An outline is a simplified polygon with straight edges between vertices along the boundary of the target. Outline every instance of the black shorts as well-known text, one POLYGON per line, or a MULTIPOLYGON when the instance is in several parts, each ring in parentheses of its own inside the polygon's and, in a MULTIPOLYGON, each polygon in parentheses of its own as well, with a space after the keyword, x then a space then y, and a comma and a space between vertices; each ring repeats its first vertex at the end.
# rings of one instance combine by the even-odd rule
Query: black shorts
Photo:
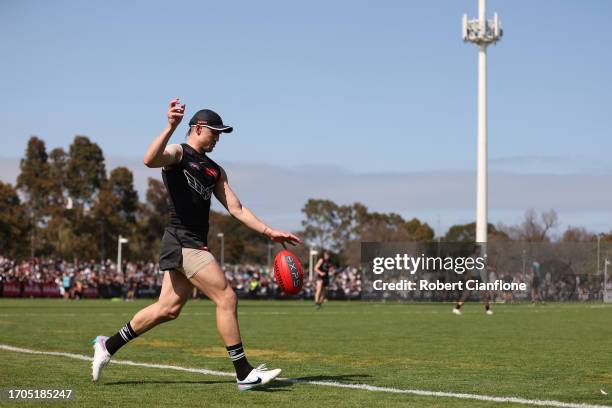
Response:
POLYGON ((159 266, 161 271, 176 269, 182 266, 182 248, 191 248, 204 250, 208 250, 206 233, 175 227, 166 227, 161 242, 159 266))
POLYGON ((317 278, 317 280, 321 280, 322 282, 323 287, 327 287, 329 284, 329 275, 326 275, 322 276, 318 275, 317 278))

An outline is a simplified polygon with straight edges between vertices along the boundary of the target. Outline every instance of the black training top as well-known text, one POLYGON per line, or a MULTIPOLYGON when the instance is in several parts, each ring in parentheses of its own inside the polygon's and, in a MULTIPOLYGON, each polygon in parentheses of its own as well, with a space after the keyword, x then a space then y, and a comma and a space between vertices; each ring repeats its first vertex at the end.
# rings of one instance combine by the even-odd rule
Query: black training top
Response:
POLYGON ((168 226, 187 230, 197 235, 204 245, 206 245, 209 225, 209 214, 212 194, 221 174, 221 168, 204 153, 200 153, 187 144, 181 144, 183 152, 181 161, 163 170, 162 175, 164 183, 169 195, 169 201, 170 217, 168 226))
POLYGON ((330 262, 324 259, 323 260, 319 268, 320 270, 321 271, 325 273, 326 276, 329 272, 329 271, 331 264, 330 262))

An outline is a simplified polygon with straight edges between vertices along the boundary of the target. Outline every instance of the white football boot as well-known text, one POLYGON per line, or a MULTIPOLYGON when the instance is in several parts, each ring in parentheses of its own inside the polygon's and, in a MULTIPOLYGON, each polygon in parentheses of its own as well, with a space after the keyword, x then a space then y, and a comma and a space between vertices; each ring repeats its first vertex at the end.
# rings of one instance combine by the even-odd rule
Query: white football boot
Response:
POLYGON ((94 350, 94 355, 92 363, 92 377, 93 381, 97 381, 100 379, 102 370, 109 362, 111 358, 111 354, 107 351, 105 343, 108 337, 104 336, 98 336, 92 341, 94 350))
POLYGON ((460 309, 454 308, 453 307, 452 313, 456 315, 462 315, 462 311, 460 309))
POLYGON ((257 387, 262 386, 270 382, 276 378, 281 373, 281 369, 273 369, 271 370, 267 369, 265 364, 262 364, 255 368, 254 368, 244 380, 237 380, 237 386, 239 391, 247 391, 257 387))
POLYGON ((493 315, 493 311, 490 309, 489 309, 485 311, 485 314, 488 315, 493 315))

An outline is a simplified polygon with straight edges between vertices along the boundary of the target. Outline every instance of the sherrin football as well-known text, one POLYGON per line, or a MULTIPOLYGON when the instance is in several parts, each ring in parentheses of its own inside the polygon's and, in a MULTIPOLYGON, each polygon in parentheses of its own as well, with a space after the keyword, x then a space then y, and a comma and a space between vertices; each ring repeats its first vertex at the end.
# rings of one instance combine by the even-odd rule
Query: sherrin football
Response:
POLYGON ((277 283, 283 292, 292 295, 299 293, 303 285, 303 271, 300 263, 296 256, 287 250, 283 250, 276 254, 274 261, 274 275, 277 283))

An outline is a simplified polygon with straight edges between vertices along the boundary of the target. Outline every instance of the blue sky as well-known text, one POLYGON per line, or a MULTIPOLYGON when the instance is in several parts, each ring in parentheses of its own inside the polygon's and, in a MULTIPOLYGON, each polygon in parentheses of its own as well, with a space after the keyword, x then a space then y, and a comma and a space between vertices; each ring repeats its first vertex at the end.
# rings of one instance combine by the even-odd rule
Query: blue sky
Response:
MULTIPOLYGON (((332 166, 356 173, 474 171, 476 154, 476 49, 460 40, 461 14, 477 15, 477 1, 433 0, 429 1, 191 2, 159 2, 3 1, 0 5, 0 95, 2 157, 21 158, 29 135, 44 137, 49 147, 68 146, 75 134, 85 134, 100 144, 107 156, 139 158, 164 125, 167 100, 178 95, 187 105, 187 116, 203 106, 215 109, 237 130, 223 139, 212 156, 220 162, 261 163, 289 167, 332 166)), ((489 147, 491 170, 527 174, 580 174, 612 177, 611 53, 612 33, 607 26, 612 16, 612 2, 590 0, 488 1, 488 15, 499 11, 505 31, 503 41, 489 50, 489 147)), ((182 141, 183 127, 173 141, 182 141)), ((601 228, 612 228, 611 220, 601 228)))

